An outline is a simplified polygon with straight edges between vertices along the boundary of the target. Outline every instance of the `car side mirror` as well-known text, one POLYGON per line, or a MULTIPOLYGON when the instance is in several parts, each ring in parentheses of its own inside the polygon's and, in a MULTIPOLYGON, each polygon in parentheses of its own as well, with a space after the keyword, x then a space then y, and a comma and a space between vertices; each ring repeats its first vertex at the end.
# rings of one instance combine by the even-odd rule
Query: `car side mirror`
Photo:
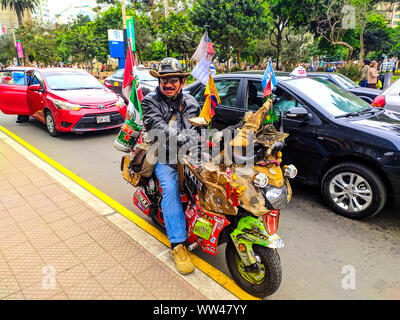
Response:
POLYGON ((107 82, 104 82, 104 84, 107 88, 111 88, 112 86, 112 84, 107 82))
POLYGON ((35 85, 31 85, 27 88, 31 91, 40 91, 38 92, 42 91, 42 88, 40 84, 33 84, 35 85))
POLYGON ((303 120, 309 118, 309 114, 307 110, 303 107, 292 107, 286 111, 286 117, 289 119, 303 120))

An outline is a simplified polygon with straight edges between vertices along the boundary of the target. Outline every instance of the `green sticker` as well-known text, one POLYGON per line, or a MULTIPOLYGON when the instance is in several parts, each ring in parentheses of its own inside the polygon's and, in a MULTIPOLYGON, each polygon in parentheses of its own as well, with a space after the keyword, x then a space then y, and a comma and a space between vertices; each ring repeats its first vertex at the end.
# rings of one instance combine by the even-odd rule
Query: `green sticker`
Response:
POLYGON ((195 226, 194 227, 193 233, 200 237, 205 238, 203 239, 209 240, 210 237, 213 229, 212 223, 203 218, 199 218, 196 222, 195 226))

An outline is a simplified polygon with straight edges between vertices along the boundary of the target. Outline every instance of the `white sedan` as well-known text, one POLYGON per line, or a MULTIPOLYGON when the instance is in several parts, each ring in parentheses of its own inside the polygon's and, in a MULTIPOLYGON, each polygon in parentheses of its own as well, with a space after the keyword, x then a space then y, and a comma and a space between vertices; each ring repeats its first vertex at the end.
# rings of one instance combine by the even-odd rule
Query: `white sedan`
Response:
POLYGON ((383 107, 386 109, 388 109, 393 111, 400 112, 400 79, 398 79, 392 84, 387 88, 378 96, 373 100, 372 105, 378 107, 383 107))

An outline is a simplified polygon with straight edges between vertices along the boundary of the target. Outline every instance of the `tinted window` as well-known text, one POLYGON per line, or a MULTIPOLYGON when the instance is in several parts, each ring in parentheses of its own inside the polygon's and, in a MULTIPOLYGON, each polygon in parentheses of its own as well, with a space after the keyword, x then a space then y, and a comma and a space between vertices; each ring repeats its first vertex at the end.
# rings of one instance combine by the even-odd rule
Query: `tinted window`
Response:
POLYGON ((332 76, 343 88, 348 89, 350 89, 354 88, 359 86, 358 85, 350 79, 342 75, 338 74, 332 74, 332 76))
POLYGON ((157 81, 158 83, 158 79, 151 76, 148 70, 142 70, 138 71, 137 69, 136 73, 137 77, 138 77, 139 81, 157 81))
POLYGON ((283 116, 285 116, 285 114, 290 108, 297 107, 302 107, 302 106, 294 97, 289 94, 278 88, 274 90, 273 97, 273 104, 275 109, 281 111, 282 111, 283 116))
POLYGON ((35 72, 29 84, 31 85, 36 84, 40 84, 41 86, 43 85, 43 81, 41 76, 39 72, 35 72))
POLYGON ((25 80, 25 75, 24 71, 1 71, 0 74, 0 84, 19 85, 26 85, 25 80))
POLYGON ((252 111, 256 111, 262 106, 262 102, 263 90, 261 81, 254 81, 250 80, 249 82, 248 80, 247 93, 247 109, 252 111))
POLYGON ((305 78, 303 79, 295 79, 288 81, 288 83, 298 89, 304 95, 315 102, 319 106, 334 116, 342 115, 351 112, 358 112, 371 107, 368 103, 349 92, 326 80, 319 78, 305 78))
POLYGON ((117 79, 121 79, 121 80, 123 79, 124 71, 125 70, 120 70, 116 71, 113 75, 112 78, 117 79))
MULTIPOLYGON (((221 105, 232 107, 236 107, 237 94, 240 82, 240 80, 214 80, 221 102, 221 105)), ((200 103, 204 103, 205 99, 204 95, 205 87, 204 85, 200 90, 195 96, 196 100, 200 103)))

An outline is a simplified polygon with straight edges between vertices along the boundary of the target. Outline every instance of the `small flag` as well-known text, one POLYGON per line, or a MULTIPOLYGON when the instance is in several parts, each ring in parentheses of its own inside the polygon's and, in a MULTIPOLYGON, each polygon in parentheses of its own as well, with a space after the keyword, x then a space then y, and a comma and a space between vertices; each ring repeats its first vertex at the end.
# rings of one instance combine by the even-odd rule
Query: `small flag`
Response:
POLYGON ((204 95, 206 99, 199 117, 204 117, 208 123, 209 123, 211 119, 214 115, 215 114, 215 110, 214 110, 217 105, 221 103, 215 84, 211 75, 210 74, 209 78, 204 94, 204 95))
POLYGON ((210 62, 215 53, 214 49, 213 47, 208 36, 207 30, 203 35, 201 40, 196 50, 191 59, 194 60, 201 61, 205 56, 210 62))
POLYGON ((198 80, 204 85, 207 85, 210 73, 213 77, 216 73, 216 70, 212 62, 211 62, 205 57, 197 63, 195 67, 191 73, 192 76, 198 80))
MULTIPOLYGON (((272 98, 272 92, 273 88, 277 86, 277 81, 273 70, 271 61, 270 61, 263 76, 262 81, 262 85, 264 90, 263 95, 263 103, 265 103, 268 99, 272 98)), ((272 123, 278 121, 273 105, 267 115, 264 123, 272 123)))
POLYGON ((136 77, 136 68, 135 64, 131 44, 128 40, 129 46, 127 52, 122 89, 122 92, 129 101, 128 107, 128 111, 131 115, 131 120, 135 122, 137 125, 142 126, 142 114, 141 101, 143 97, 142 91, 139 85, 138 81, 136 77))

